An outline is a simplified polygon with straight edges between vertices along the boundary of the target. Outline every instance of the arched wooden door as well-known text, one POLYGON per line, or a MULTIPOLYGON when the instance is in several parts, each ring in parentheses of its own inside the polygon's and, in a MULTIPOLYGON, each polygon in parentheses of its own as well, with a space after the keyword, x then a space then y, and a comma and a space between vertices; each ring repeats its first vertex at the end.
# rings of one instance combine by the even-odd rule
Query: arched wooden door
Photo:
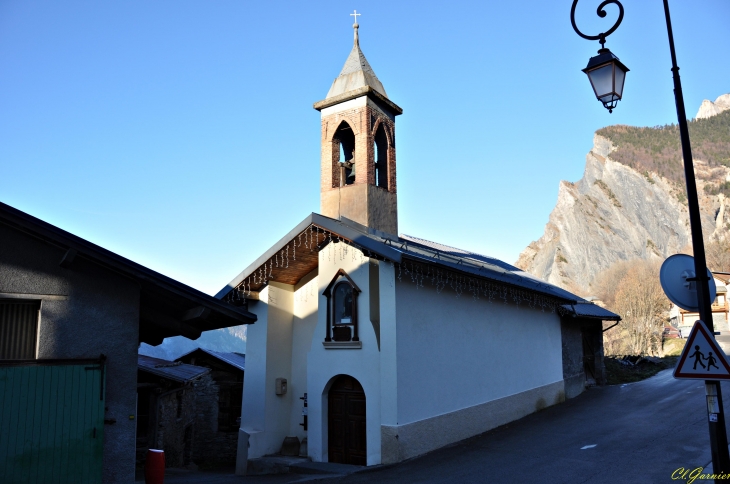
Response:
POLYGON ((363 466, 367 465, 366 437, 366 400, 364 390, 357 380, 347 375, 340 375, 333 383, 328 395, 328 446, 329 462, 343 463, 363 466))

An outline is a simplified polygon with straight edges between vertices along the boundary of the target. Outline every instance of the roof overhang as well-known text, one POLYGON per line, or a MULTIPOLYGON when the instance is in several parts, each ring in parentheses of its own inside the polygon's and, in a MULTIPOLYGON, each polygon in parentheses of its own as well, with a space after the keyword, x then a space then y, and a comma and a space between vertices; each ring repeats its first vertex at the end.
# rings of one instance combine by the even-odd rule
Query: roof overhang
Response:
POLYGON ((567 310, 569 314, 574 317, 588 319, 593 319, 605 321, 620 321, 622 318, 618 315, 596 304, 587 301, 568 305, 564 305, 563 308, 567 310))
POLYGON ((60 266, 72 270, 76 259, 85 259, 136 282, 140 288, 139 341, 153 345, 160 344, 164 338, 180 335, 196 340, 203 331, 254 323, 257 319, 254 314, 208 295, 132 261, 32 216, 0 202, 0 223, 39 239, 66 252, 59 262, 60 266))
POLYGON ((388 109, 392 111, 395 116, 399 115, 403 113, 403 109, 394 103, 381 93, 369 86, 363 86, 363 87, 352 90, 317 102, 313 104, 314 109, 320 111, 328 107, 363 96, 367 96, 376 102, 384 104, 388 109))
MULTIPOLYGON (((318 252, 330 242, 337 243, 342 242, 355 246, 368 257, 400 264, 425 264, 437 266, 439 269, 490 281, 524 291, 540 294, 549 298, 554 306, 577 303, 582 300, 573 294, 522 272, 517 273, 494 264, 467 257, 460 257, 430 248, 406 239, 372 229, 345 218, 338 220, 312 213, 216 294, 217 298, 222 299, 233 296, 235 287, 248 299, 257 299, 260 291, 271 282, 275 282, 295 286, 307 275, 318 268, 318 252)), ((504 265, 515 270, 512 266, 504 265)))
MULTIPOLYGON (((346 242, 355 246, 374 257, 400 262, 401 258, 400 252, 350 226, 343 222, 316 213, 312 213, 307 217, 238 275, 214 296, 219 299, 224 298, 245 281, 246 298, 256 299, 259 292, 271 281, 294 286, 301 281, 305 276, 318 268, 318 252, 329 242, 346 242)), ((397 237, 382 232, 380 238, 384 240, 397 237)))

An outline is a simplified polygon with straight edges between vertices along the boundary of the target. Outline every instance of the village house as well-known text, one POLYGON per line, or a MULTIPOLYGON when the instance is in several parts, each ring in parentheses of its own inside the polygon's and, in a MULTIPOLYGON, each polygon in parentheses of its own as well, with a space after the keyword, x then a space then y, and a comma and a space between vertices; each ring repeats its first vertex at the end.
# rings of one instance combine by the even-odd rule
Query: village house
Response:
POLYGON ((131 483, 135 476, 135 432, 137 425, 137 390, 138 346, 142 341, 156 346, 166 337, 181 335, 197 340, 202 331, 253 323, 257 317, 244 309, 202 293, 5 204, 0 203, 0 392, 0 474, 2 482, 45 483, 131 483))
POLYGON ((193 460, 197 463, 204 463, 209 465, 234 464, 236 459, 237 445, 240 422, 245 364, 245 355, 232 352, 221 352, 199 348, 177 358, 176 361, 209 369, 212 385, 197 389, 198 399, 197 410, 198 416, 195 428, 195 445, 193 449, 193 460))
POLYGON ((248 328, 246 366, 236 473, 245 474, 248 459, 279 452, 285 437, 307 438, 307 454, 312 460, 368 465, 398 462, 488 430, 580 394, 588 384, 604 383, 602 320, 618 320, 619 316, 499 260, 407 235, 398 235, 396 143, 395 119, 403 110, 391 100, 361 51, 355 23, 354 47, 324 100, 313 105, 321 114, 320 214, 310 214, 215 296, 231 302, 245 300, 258 322, 248 328))
POLYGON ((138 355, 136 451, 138 468, 144 467, 148 449, 159 449, 165 451, 165 467, 182 467, 195 464, 194 454, 199 446, 198 435, 200 424, 206 423, 204 419, 199 419, 199 412, 205 411, 206 407, 216 405, 216 399, 204 398, 210 394, 216 395, 216 389, 208 390, 215 385, 210 375, 210 369, 142 355, 138 355))
MULTIPOLYGON (((730 281, 730 273, 718 272, 712 272, 716 290, 716 296, 711 305, 712 315, 714 330, 726 333, 730 331, 729 319, 730 305, 728 301, 727 286, 730 281)), ((688 311, 673 304, 669 312, 670 324, 679 329, 682 337, 686 338, 695 322, 699 319, 699 315, 698 311, 688 311)))

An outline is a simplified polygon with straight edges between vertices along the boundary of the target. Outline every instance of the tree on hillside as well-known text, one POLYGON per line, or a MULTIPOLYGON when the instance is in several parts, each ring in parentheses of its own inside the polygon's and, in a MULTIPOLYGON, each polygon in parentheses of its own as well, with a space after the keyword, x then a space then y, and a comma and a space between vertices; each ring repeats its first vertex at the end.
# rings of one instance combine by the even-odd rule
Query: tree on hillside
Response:
POLYGON ((604 334, 604 346, 607 354, 658 354, 661 349, 664 314, 670 305, 660 286, 659 277, 660 264, 655 261, 637 260, 615 264, 596 278, 600 296, 609 308, 621 316, 622 320, 618 326, 604 334))
POLYGON ((626 343, 631 354, 658 354, 661 348, 664 320, 663 313, 668 309, 668 302, 661 287, 659 279, 659 263, 647 261, 641 261, 632 266, 621 281, 615 296, 615 309, 622 317, 622 323, 626 331, 627 338, 626 343))
POLYGON ((706 244, 705 251, 707 267, 712 271, 721 272, 730 272, 730 242, 727 238, 723 240, 714 240, 706 244))
POLYGON ((620 283, 628 271, 631 267, 633 262, 629 261, 619 261, 610 266, 610 267, 597 275, 593 285, 598 297, 606 306, 610 308, 614 307, 615 297, 620 283))

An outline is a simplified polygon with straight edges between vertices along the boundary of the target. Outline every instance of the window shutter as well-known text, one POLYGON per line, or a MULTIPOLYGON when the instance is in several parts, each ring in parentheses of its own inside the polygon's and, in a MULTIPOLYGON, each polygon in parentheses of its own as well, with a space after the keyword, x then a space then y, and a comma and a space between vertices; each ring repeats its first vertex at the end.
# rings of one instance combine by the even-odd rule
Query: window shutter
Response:
POLYGON ((40 303, 36 301, 27 302, 4 301, 0 303, 0 359, 34 359, 36 355, 37 325, 40 303))

